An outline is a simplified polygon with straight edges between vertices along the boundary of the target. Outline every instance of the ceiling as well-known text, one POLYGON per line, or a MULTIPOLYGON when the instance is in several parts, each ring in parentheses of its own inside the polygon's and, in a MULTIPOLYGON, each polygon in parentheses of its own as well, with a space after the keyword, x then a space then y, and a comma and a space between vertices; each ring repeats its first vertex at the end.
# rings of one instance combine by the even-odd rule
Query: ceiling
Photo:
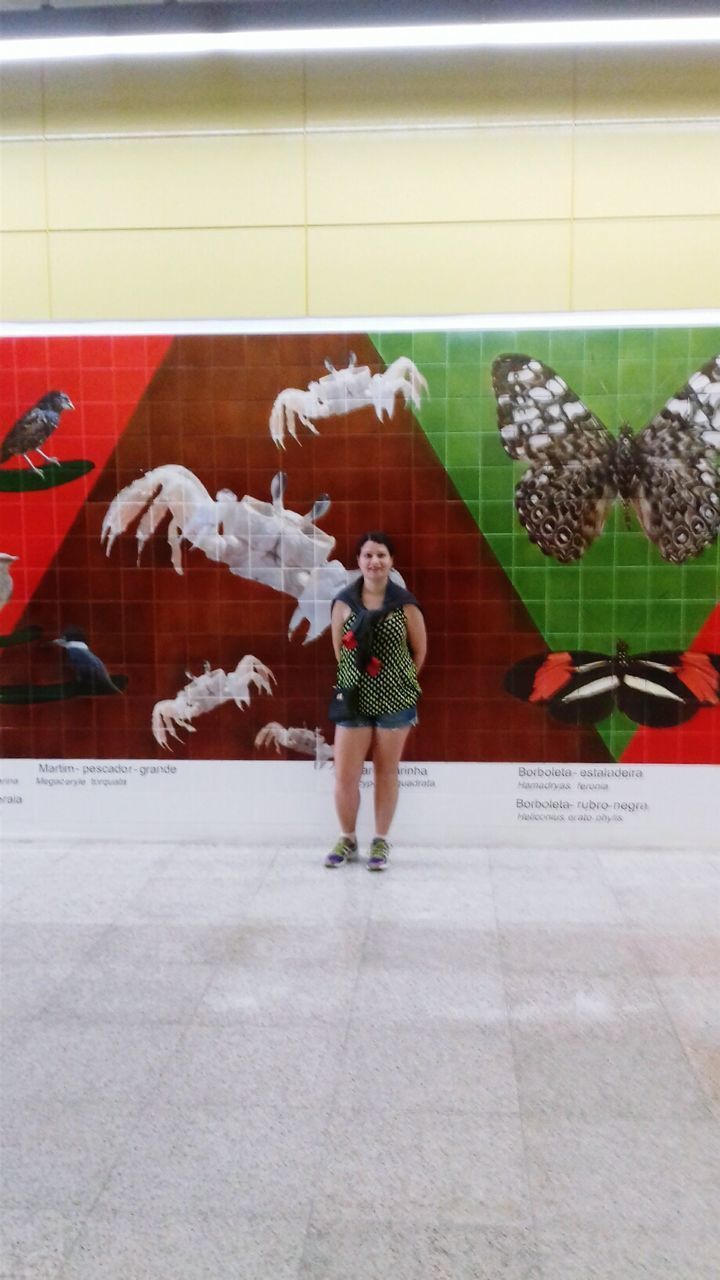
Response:
POLYGON ((222 31, 259 28, 285 28, 315 26, 338 27, 371 24, 375 25, 528 20, 660 16, 718 15, 718 0, 634 0, 630 7, 625 0, 191 0, 50 0, 0 0, 0 34, 6 37, 119 34, 177 31, 222 31))

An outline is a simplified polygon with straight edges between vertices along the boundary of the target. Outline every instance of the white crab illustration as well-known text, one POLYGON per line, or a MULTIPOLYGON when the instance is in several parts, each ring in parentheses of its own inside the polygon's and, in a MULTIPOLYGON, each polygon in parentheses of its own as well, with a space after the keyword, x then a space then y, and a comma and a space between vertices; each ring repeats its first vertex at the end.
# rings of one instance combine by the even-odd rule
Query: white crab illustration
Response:
POLYGON ((288 388, 280 392, 273 405, 269 421, 270 434, 277 445, 284 448, 286 431, 296 441, 298 424, 319 435, 315 420, 351 412, 372 405, 380 422, 384 415, 393 416, 396 396, 402 394, 406 406, 409 400, 418 410, 421 405, 422 394, 428 391, 427 381, 410 358, 402 356, 393 361, 383 373, 371 374, 369 366, 358 366, 355 354, 351 352, 347 368, 336 369, 329 360, 325 362, 328 373, 316 381, 311 382, 306 390, 288 388))
POLYGON ((330 498, 323 493, 304 516, 285 507, 283 500, 288 478, 283 472, 276 473, 271 484, 271 503, 246 495, 240 501, 230 489, 219 490, 214 500, 195 474, 179 464, 166 464, 151 470, 119 492, 107 510, 102 524, 101 539, 109 556, 116 538, 135 524, 139 563, 144 545, 168 514, 170 518, 167 535, 174 571, 182 575, 182 542, 202 551, 212 561, 224 563, 234 575, 255 581, 296 598, 298 603, 288 626, 291 636, 304 618, 310 624, 303 643, 316 639, 330 624, 331 601, 349 582, 349 574, 339 560, 328 560, 336 539, 313 523, 329 511, 330 498))
POLYGON ((274 721, 262 727, 256 735, 254 745, 256 749, 266 748, 274 745, 277 753, 283 748, 314 757, 317 768, 321 767, 327 762, 334 759, 334 748, 332 744, 328 744, 320 728, 313 729, 292 727, 287 728, 274 721))
POLYGON ((167 736, 182 741, 176 729, 181 728, 191 732, 197 732, 191 721, 231 700, 240 708, 249 705, 251 698, 251 687, 272 695, 273 672, 253 655, 248 654, 241 659, 234 670, 228 673, 221 668, 212 669, 206 661, 202 675, 194 677, 187 671, 189 682, 173 699, 156 702, 153 708, 151 720, 153 736, 162 748, 173 750, 167 736))

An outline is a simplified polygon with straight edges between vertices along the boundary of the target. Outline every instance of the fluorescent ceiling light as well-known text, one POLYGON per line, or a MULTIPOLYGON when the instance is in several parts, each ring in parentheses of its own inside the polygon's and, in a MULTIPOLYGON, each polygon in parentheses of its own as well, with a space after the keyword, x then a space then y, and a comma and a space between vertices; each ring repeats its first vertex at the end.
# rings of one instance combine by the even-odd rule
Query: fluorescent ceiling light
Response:
POLYGON ((311 334, 372 332, 441 332, 534 330, 625 329, 669 327, 720 328, 720 308, 672 309, 559 312, 484 313, 461 315, 360 316, 297 318, 179 320, 168 319, 137 321, 123 320, 0 322, 0 339, 37 337, 102 336, 257 334, 311 334))
POLYGON ((720 17, 685 17, 467 23, 239 31, 211 33, 160 33, 156 34, 0 39, 0 63, 46 60, 183 55, 216 53, 275 54, 289 53, 386 51, 391 50, 430 50, 462 48, 677 44, 720 41, 720 17))

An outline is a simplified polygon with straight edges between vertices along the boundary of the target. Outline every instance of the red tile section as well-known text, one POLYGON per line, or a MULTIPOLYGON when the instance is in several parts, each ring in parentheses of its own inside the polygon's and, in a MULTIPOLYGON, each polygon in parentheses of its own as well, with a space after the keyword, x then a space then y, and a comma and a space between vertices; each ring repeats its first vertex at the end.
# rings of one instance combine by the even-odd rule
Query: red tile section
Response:
MULTIPOLYGON (((720 706, 703 708, 689 721, 673 729, 658 729, 640 728, 629 744, 621 759, 621 763, 638 764, 720 764, 720 706)), ((718 604, 690 647, 691 652, 720 653, 720 604, 718 604)))
MULTIPOLYGON (((66 391, 76 408, 65 412, 43 451, 61 460, 86 459, 95 463, 95 469, 82 478, 54 489, 17 494, 0 492, 0 550, 20 557, 13 567, 14 594, 0 614, 0 635, 11 632, 61 545, 78 512, 91 491, 157 367, 170 346, 171 339, 164 337, 72 338, 7 339, 0 342, 0 439, 4 436, 17 419, 50 390, 66 391)), ((14 458, 2 465, 2 472, 28 469, 23 458, 14 458)), ((31 454, 36 464, 42 460, 31 454)))

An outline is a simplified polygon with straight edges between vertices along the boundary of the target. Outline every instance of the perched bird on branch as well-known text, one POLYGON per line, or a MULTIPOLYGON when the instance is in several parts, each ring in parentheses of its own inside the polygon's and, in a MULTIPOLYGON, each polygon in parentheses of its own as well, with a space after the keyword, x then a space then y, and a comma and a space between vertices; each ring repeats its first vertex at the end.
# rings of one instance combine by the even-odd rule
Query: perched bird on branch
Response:
POLYGON ((18 559, 18 557, 4 552, 0 554, 0 610, 11 597, 13 592, 14 587, 13 580, 10 573, 10 565, 18 559))
POLYGON ((46 455, 40 447, 57 428, 63 411, 75 409, 73 403, 64 392, 55 390, 47 393, 30 409, 18 419, 8 432, 0 446, 0 462, 4 462, 14 456, 21 455, 36 474, 42 474, 42 470, 35 465, 28 456, 30 452, 37 452, 45 461, 60 465, 57 458, 46 455))
POLYGON ((85 633, 81 628, 72 626, 65 629, 61 637, 54 639, 53 643, 64 649, 77 680, 88 687, 88 692, 122 693, 122 690, 112 680, 103 662, 89 648, 85 633))

